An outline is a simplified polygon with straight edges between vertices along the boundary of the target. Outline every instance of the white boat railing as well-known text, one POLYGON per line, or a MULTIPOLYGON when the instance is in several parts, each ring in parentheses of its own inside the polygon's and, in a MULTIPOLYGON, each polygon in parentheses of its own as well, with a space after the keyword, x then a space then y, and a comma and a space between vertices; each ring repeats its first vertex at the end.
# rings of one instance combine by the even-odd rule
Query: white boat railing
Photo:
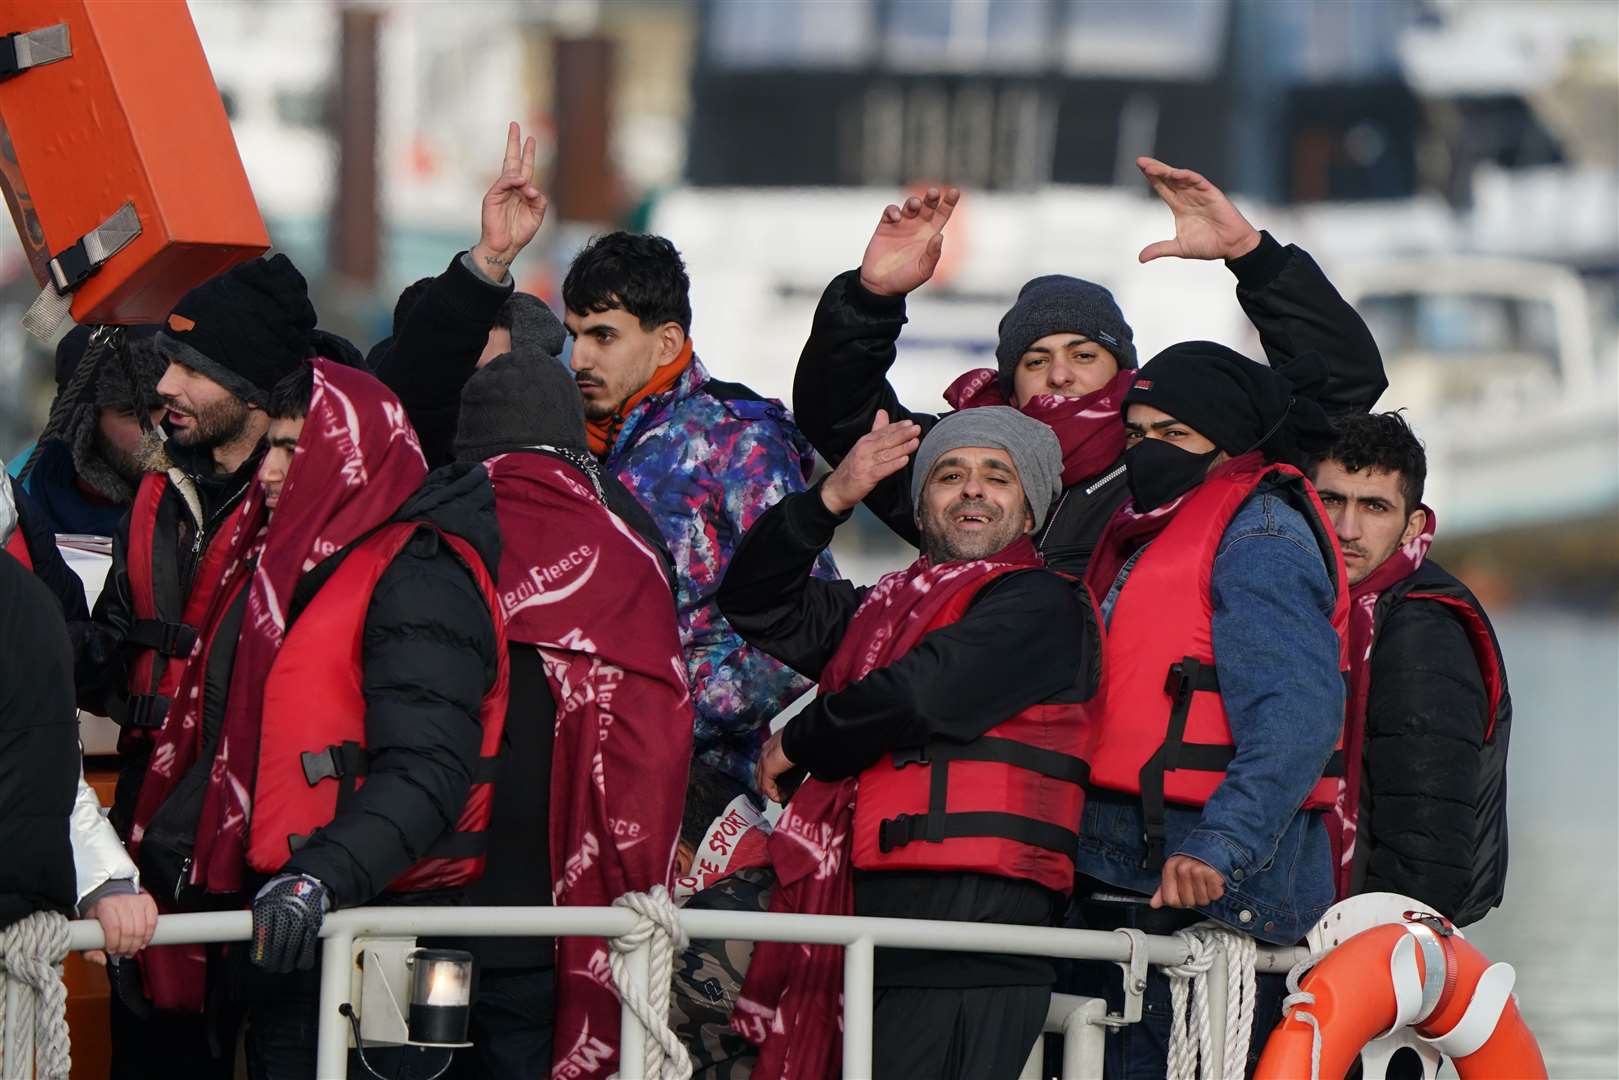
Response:
MULTIPOLYGON (((843 1077, 862 1078, 871 1073, 874 949, 881 947, 960 952, 990 952, 1109 962, 1120 964, 1129 1000, 1124 1016, 1107 1017, 1102 1001, 1055 994, 1045 1027, 1064 1036, 1063 1077, 1101 1077, 1104 1028, 1138 1020, 1147 967, 1184 965, 1191 957, 1184 939, 1129 931, 1110 932, 978 923, 682 909, 678 918, 692 939, 766 941, 844 946, 843 1077)), ((350 1028, 339 1007, 349 1000, 354 942, 372 936, 598 936, 611 939, 628 936, 640 920, 625 908, 487 907, 363 907, 330 913, 323 922, 317 1077, 346 1078, 350 1028)), ((151 943, 155 945, 246 941, 252 936, 249 911, 162 916, 151 943)), ((622 1011, 619 1076, 631 1080, 644 1076, 646 1031, 627 1008, 622 1011)), ((1215 1046, 1224 1045, 1226 973, 1218 963, 1208 974, 1209 1016, 1215 1046)), ((1260 947, 1255 965, 1257 972, 1285 973, 1308 954, 1307 948, 1260 947)), ((86 951, 104 946, 100 924, 86 919, 69 925, 69 949, 86 951)), ((629 972, 644 994, 649 992, 651 942, 628 952, 629 972)), ((1024 1076, 1038 1076, 1038 1043, 1024 1076)))

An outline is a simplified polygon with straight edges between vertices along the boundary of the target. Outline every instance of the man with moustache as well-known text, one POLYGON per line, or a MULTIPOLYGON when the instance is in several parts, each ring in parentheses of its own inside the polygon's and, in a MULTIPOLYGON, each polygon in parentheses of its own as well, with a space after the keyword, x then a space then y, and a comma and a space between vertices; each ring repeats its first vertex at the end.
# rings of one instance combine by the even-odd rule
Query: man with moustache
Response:
POLYGON ((103 348, 91 348, 92 327, 76 327, 58 343, 56 351, 57 396, 38 449, 22 471, 27 492, 48 532, 113 536, 144 475, 156 424, 165 410, 156 386, 168 366, 156 343, 157 325, 121 328, 101 328, 100 333, 117 335, 103 348))
POLYGON ((312 1076, 318 1008, 317 939, 326 911, 366 904, 454 904, 484 869, 491 794, 506 708, 507 676, 503 631, 491 573, 499 547, 488 483, 482 475, 442 474, 428 481, 419 445, 396 399, 372 376, 318 357, 278 384, 269 402, 268 442, 254 487, 228 528, 250 538, 247 558, 227 567, 207 644, 181 684, 170 720, 159 733, 135 810, 136 857, 147 866, 153 845, 168 847, 190 826, 177 888, 187 907, 252 902, 253 938, 229 963, 232 1003, 245 1011, 247 1063, 253 1080, 312 1076))
MULTIPOLYGON (((780 402, 761 398, 747 387, 714 379, 694 352, 688 275, 677 249, 663 237, 618 232, 596 238, 575 257, 564 282, 565 323, 574 340, 570 361, 583 402, 591 452, 626 485, 654 519, 670 549, 676 567, 678 624, 695 711, 695 755, 750 786, 769 720, 808 688, 808 681, 737 635, 714 601, 737 541, 764 511, 785 496, 804 489, 815 455, 780 402)), ((836 577, 830 553, 820 553, 816 573, 822 578, 836 577)))
MULTIPOLYGON (((967 371, 942 394, 955 409, 1007 404, 1051 426, 1062 444, 1064 490, 1035 544, 1053 567, 1082 575, 1104 525, 1127 497, 1119 405, 1138 365, 1133 331, 1107 287, 1058 273, 1028 280, 999 324, 995 367, 967 371)), ((961 192, 937 188, 885 209, 858 269, 835 277, 823 294, 797 368, 792 402, 800 424, 818 451, 835 465, 867 431, 878 409, 894 420, 913 420, 926 432, 939 418, 904 407, 887 379, 906 318, 905 297, 931 279, 943 254, 944 232, 961 192)), ((1174 216, 1175 239, 1151 244, 1138 255, 1142 263, 1164 257, 1224 261, 1237 279, 1237 299, 1254 325, 1271 366, 1283 371, 1305 353, 1318 352, 1327 360, 1330 375, 1320 400, 1329 413, 1370 410, 1386 386, 1380 356, 1368 330, 1307 253, 1255 229, 1220 190, 1198 173, 1140 157, 1136 165, 1174 216)), ((902 538, 915 545, 919 539, 909 500, 910 472, 904 469, 876 487, 866 505, 902 538)))
MULTIPOLYGON (((781 802, 785 775, 797 768, 809 772, 776 825, 769 848, 778 883, 771 910, 1043 925, 1057 922, 1071 892, 1084 780, 1082 705, 1099 677, 1094 609, 1083 585, 1047 569, 1031 541, 1060 491, 1061 452, 1051 429, 1009 407, 984 407, 947 416, 918 444, 917 425, 882 416, 833 473, 814 489, 778 502, 743 537, 720 592, 721 609, 747 639, 820 683, 820 694, 767 742, 758 769, 759 788, 781 802), (914 451, 913 504, 923 557, 867 589, 811 577, 817 556, 874 484, 904 468, 914 451)), ((1045 1022, 1054 972, 1045 958, 877 950, 873 1073, 877 1076, 1015 1077, 1045 1022)), ((836 1028, 837 950, 758 945, 733 1023, 762 1047, 756 1076, 780 1076, 789 1044, 799 1076, 835 1072, 836 1028)))
POLYGON ((1399 412, 1343 417, 1337 423, 1338 441, 1309 471, 1343 550, 1351 598, 1349 702, 1345 724, 1346 775, 1330 828, 1339 897, 1370 891, 1390 891, 1420 900, 1461 926, 1476 921, 1502 901, 1507 864, 1506 767, 1512 708, 1501 648, 1478 597, 1426 555, 1436 532, 1436 516, 1422 501, 1427 462, 1423 446, 1399 412))
MULTIPOLYGON (((269 420, 264 410, 276 383, 311 355, 316 318, 303 277, 283 254, 244 263, 194 288, 175 305, 155 340, 167 367, 156 388, 166 405, 166 438, 157 470, 143 476, 128 515, 114 536, 113 563, 89 623, 75 626, 75 675, 80 706, 121 723, 119 780, 109 819, 129 844, 135 807, 156 732, 161 729, 188 668, 208 643, 198 640, 227 569, 245 555, 245 538, 223 527, 252 486, 269 420)), ((111 1004, 114 1077, 230 1076, 234 1062, 223 1046, 211 1051, 202 982, 185 976, 184 947, 148 949, 141 956, 144 980, 125 963, 111 1004)), ((162 899, 162 887, 145 873, 145 885, 162 899)))

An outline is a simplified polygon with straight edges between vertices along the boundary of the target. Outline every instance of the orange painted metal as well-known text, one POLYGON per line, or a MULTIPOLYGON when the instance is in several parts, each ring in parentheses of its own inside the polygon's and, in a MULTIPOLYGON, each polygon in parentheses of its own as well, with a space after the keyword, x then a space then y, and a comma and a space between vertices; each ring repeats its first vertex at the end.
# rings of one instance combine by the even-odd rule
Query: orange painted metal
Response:
POLYGON ((0 183, 37 279, 45 284, 49 259, 107 220, 126 203, 133 203, 140 220, 141 234, 78 287, 70 310, 78 323, 160 322, 180 296, 202 281, 268 248, 269 239, 239 157, 226 114, 184 0, 0 0, 0 35, 68 24, 72 56, 0 79, 0 183))
MULTIPOLYGON (((1320 1022, 1322 1041, 1319 1077, 1336 1079, 1344 1076, 1364 1046, 1390 1028, 1396 1017, 1396 998, 1389 961, 1397 942, 1408 933, 1402 925, 1388 925, 1366 930, 1333 949, 1300 982, 1301 989, 1315 995, 1316 1003, 1305 1008, 1320 1022)), ((1453 1062, 1462 1080, 1544 1080, 1548 1074, 1537 1042, 1525 1023, 1513 998, 1509 997, 1491 1037, 1478 1051, 1453 1062)), ((1442 939, 1447 960, 1446 986, 1431 1016, 1415 1027, 1419 1034, 1432 1038, 1450 1032, 1465 1013, 1481 976, 1491 964, 1482 952, 1457 935, 1442 939)), ((1254 1080, 1298 1080, 1311 1076, 1312 1028, 1295 1010, 1268 1037, 1254 1080)), ((1423 953, 1416 953, 1419 972, 1426 974, 1423 953)))

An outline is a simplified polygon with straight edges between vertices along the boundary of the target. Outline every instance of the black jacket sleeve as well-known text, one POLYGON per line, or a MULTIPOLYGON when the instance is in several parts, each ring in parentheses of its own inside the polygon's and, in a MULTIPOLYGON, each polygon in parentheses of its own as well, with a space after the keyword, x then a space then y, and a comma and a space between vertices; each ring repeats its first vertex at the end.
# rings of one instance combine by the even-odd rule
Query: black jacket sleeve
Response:
POLYGON ((57 599, 65 619, 70 623, 88 620, 88 611, 83 584, 62 555, 56 544, 56 538, 45 516, 21 488, 13 484, 13 492, 18 513, 18 526, 24 533, 35 576, 41 580, 57 599))
POLYGON ((787 496, 760 516, 746 532, 734 552, 717 595, 718 607, 734 629, 748 642, 809 678, 817 678, 835 651, 865 591, 846 580, 827 581, 810 576, 818 555, 830 544, 835 528, 849 516, 833 514, 821 501, 819 485, 787 496))
POLYGON ((510 278, 500 286, 484 279, 464 264, 461 253, 452 260, 446 271, 433 280, 411 311, 396 336, 373 349, 370 359, 377 376, 398 396, 416 430, 430 470, 451 462, 462 388, 473 373, 499 309, 512 294, 514 285, 510 278))
POLYGON ((59 606, 49 590, 15 559, 0 553, 0 729, 0 851, 0 927, 8 926, 38 909, 73 912, 77 882, 69 833, 79 774, 78 731, 73 696, 71 651, 59 606))
MULTIPOLYGON (((939 419, 936 415, 911 411, 901 403, 886 377, 895 360, 897 339, 906 321, 904 297, 877 296, 860 285, 858 268, 836 276, 823 293, 795 373, 793 405, 795 419, 816 450, 835 467, 861 437, 869 432, 878 409, 887 411, 890 421, 908 419, 920 424, 924 436, 939 419)), ((864 501, 866 506, 900 537, 914 546, 920 541, 910 498, 911 470, 909 466, 881 482, 864 501)))
POLYGON ((819 696, 786 725, 782 746, 788 757, 824 780, 854 775, 894 749, 924 745, 935 740, 968 742, 1033 704, 1055 699, 1077 701, 1088 697, 1091 675, 1087 668, 1086 615, 1071 583, 1046 570, 1009 574, 982 591, 959 621, 927 634, 901 658, 832 694, 819 696))
POLYGON ((1325 391, 1319 397, 1320 404, 1331 415, 1370 411, 1388 385, 1379 350, 1365 322, 1337 291, 1310 255, 1295 245, 1282 246, 1267 232, 1262 232, 1260 245, 1253 251, 1227 264, 1237 279, 1237 299, 1256 330, 1271 366, 1284 372, 1293 359, 1308 352, 1317 352, 1326 360, 1329 374, 1325 391))
POLYGON ((1487 695, 1475 657, 1463 626, 1439 603, 1407 600, 1388 614, 1372 654, 1364 758, 1366 806, 1361 815, 1362 828, 1370 828, 1370 854, 1364 887, 1369 891, 1392 891, 1420 899, 1446 914, 1458 911, 1472 880, 1478 822, 1476 808, 1483 743, 1489 722, 1487 695))
POLYGON ((335 820, 315 833, 286 864, 286 872, 310 874, 330 887, 338 906, 368 903, 422 856, 456 823, 465 803, 481 749, 480 707, 498 671, 495 635, 490 612, 471 575, 434 532, 418 533, 379 579, 367 615, 362 648, 362 688, 366 704, 367 778, 335 820))

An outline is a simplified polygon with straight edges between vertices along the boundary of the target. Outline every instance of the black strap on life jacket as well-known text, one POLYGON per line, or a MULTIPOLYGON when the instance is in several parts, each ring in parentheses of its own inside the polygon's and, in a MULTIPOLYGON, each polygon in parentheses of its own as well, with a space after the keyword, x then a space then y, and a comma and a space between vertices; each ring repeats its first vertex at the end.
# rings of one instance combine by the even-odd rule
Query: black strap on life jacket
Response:
POLYGON ((137 694, 129 696, 121 726, 145 730, 155 730, 161 727, 173 700, 167 696, 155 694, 137 694))
POLYGON ((1079 758, 1005 738, 985 736, 966 744, 938 743, 896 751, 891 758, 897 769, 916 763, 930 766, 929 806, 926 814, 902 814, 879 823, 879 850, 885 853, 913 842, 941 843, 948 839, 973 838, 1000 838, 1051 850, 1072 859, 1077 851, 1077 831, 1037 819, 1005 812, 946 812, 949 782, 949 768, 951 761, 988 762, 1009 765, 1082 787, 1089 779, 1088 765, 1079 758))
POLYGON ((196 628, 182 622, 157 619, 137 619, 128 628, 124 640, 128 643, 139 647, 151 649, 164 657, 175 658, 186 658, 190 656, 198 640, 198 632, 196 628))
MULTIPOLYGON (((1224 773, 1236 753, 1232 745, 1185 742, 1185 733, 1193 693, 1220 693, 1217 667, 1188 656, 1170 666, 1166 679, 1165 692, 1171 699, 1171 710, 1164 740, 1138 773, 1144 822, 1143 836, 1147 851, 1141 867, 1153 871, 1160 870, 1165 862, 1166 830, 1165 774, 1176 769, 1224 773)), ((1334 752, 1322 774, 1325 778, 1344 776, 1343 752, 1339 750, 1334 752)))

